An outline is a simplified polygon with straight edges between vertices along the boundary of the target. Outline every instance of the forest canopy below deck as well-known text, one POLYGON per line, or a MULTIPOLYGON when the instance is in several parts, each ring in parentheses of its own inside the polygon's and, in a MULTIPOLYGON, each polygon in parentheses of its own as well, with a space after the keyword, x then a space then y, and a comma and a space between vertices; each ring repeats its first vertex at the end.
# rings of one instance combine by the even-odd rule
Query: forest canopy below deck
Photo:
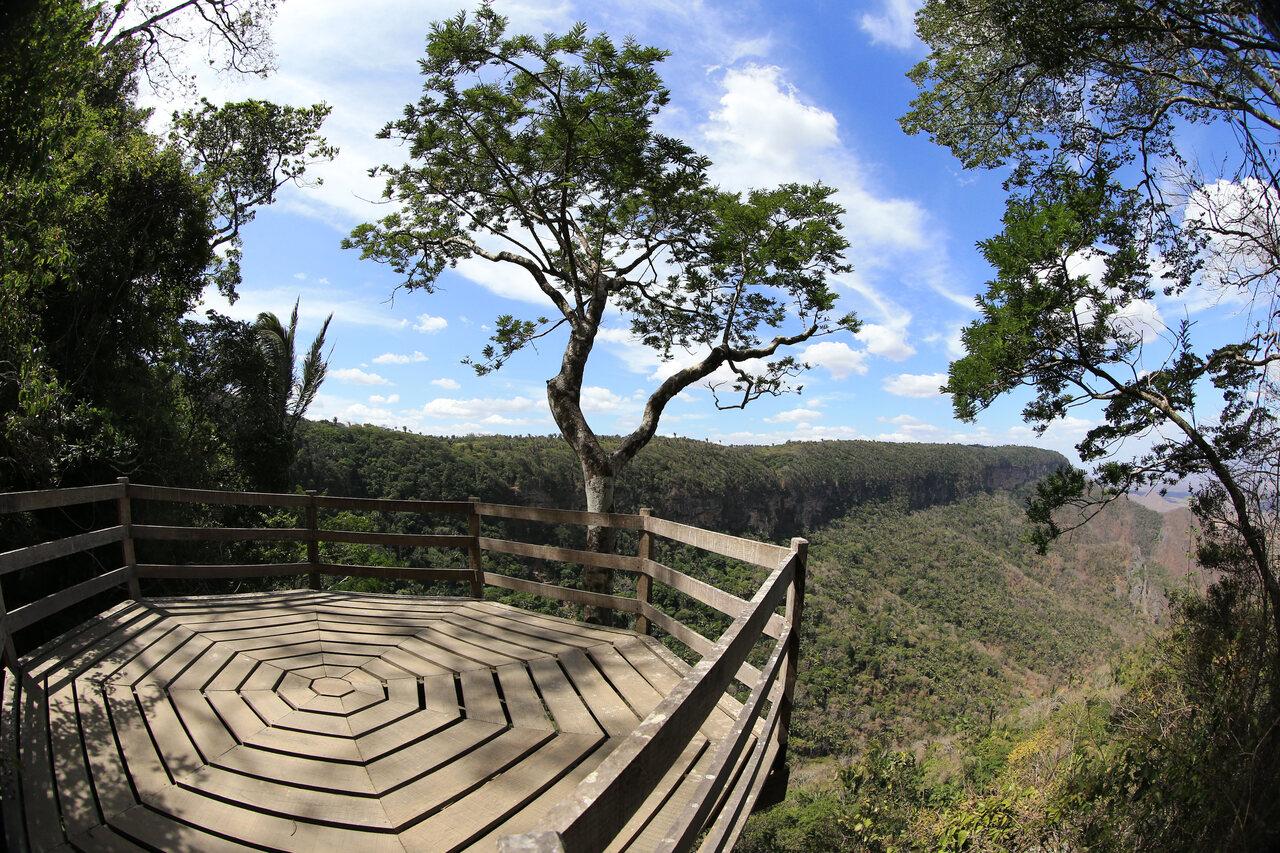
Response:
POLYGON ((496 837, 526 831, 573 849, 690 849, 704 829, 712 850, 732 845, 768 778, 784 766, 796 670, 805 558, 803 539, 783 548, 641 515, 597 514, 483 503, 353 499, 314 495, 227 493, 137 485, 123 480, 111 486, 2 495, 0 511, 36 513, 84 502, 111 501, 117 513, 113 525, 0 554, 0 577, 109 546, 120 550, 119 566, 5 611, 5 820, 10 846, 46 849, 70 840, 99 845, 128 838, 147 845, 207 848, 218 839, 285 849, 355 843, 362 849, 492 848, 496 837), (636 554, 603 554, 482 535, 482 517, 546 524, 606 524, 634 532, 636 554), (487 570, 486 553, 581 564, 601 563, 636 576, 635 596, 604 595, 487 570), (147 501, 264 506, 301 512, 301 522, 287 526, 241 527, 135 523, 133 505, 147 501), (657 562, 653 544, 659 538, 758 566, 768 575, 747 601, 657 562), (139 561, 137 541, 166 545, 264 540, 305 550, 305 559, 246 565, 139 561), (466 531, 411 534, 329 529, 316 521, 325 510, 453 515, 466 531), (357 547, 454 548, 466 556, 462 568, 342 564, 321 560, 321 542, 357 547), (19 658, 10 635, 120 584, 131 598, 19 658), (480 597, 486 586, 633 615, 635 631, 538 614, 480 597), (311 589, 146 599, 139 584, 187 577, 222 583, 239 573, 265 583, 304 577, 311 589), (331 577, 415 578, 412 583, 452 583, 468 597, 377 595, 324 587, 331 577), (654 586, 665 585, 723 614, 728 626, 706 637, 651 604, 654 586), (696 664, 692 668, 647 634, 671 635, 696 664))

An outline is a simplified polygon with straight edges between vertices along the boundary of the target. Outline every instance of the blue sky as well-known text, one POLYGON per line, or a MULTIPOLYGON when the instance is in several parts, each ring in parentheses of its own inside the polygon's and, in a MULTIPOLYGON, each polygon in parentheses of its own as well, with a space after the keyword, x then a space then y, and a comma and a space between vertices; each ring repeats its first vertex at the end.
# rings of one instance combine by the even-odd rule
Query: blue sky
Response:
MULTIPOLYGON (((959 328, 976 316, 972 300, 989 274, 973 243, 997 231, 1002 207, 1001 174, 962 172, 950 154, 924 138, 904 136, 896 123, 915 91, 904 72, 925 53, 912 32, 910 0, 869 0, 859 3, 707 3, 685 0, 633 3, 525 3, 496 3, 517 31, 561 31, 578 19, 619 39, 627 34, 673 52, 662 71, 673 96, 659 129, 687 140, 715 161, 712 177, 725 188, 740 189, 820 179, 839 189, 854 272, 839 279, 840 311, 855 310, 867 325, 857 337, 842 333, 796 350, 812 367, 802 395, 760 400, 743 411, 717 411, 705 389, 691 389, 669 405, 659 432, 734 443, 836 438, 1036 444, 1069 453, 1090 422, 1077 416, 1037 438, 1019 421, 1017 400, 1002 402, 971 426, 953 420, 949 400, 936 392, 950 359, 959 355, 959 328)), ((542 389, 559 364, 558 338, 519 355, 497 373, 479 379, 459 360, 480 350, 494 317, 505 312, 533 318, 546 311, 535 288, 519 274, 475 260, 445 274, 437 294, 397 291, 395 274, 338 246, 353 225, 380 216, 381 181, 368 179, 366 169, 401 156, 393 144, 374 139, 377 130, 420 94, 417 61, 430 21, 457 13, 459 5, 431 0, 293 0, 282 5, 274 30, 279 71, 267 80, 204 78, 199 87, 213 101, 257 96, 299 105, 324 100, 334 108, 324 132, 342 150, 336 161, 313 170, 324 185, 289 190, 245 231, 244 283, 234 306, 210 294, 205 305, 246 320, 267 309, 284 316, 300 296, 303 334, 309 337, 332 311, 330 376, 308 416, 380 424, 436 434, 555 432, 542 389)), ((644 399, 669 366, 629 339, 624 316, 609 317, 588 369, 584 406, 597 433, 618 433, 634 426, 644 399)), ((1156 318, 1172 306, 1154 305, 1156 318)))

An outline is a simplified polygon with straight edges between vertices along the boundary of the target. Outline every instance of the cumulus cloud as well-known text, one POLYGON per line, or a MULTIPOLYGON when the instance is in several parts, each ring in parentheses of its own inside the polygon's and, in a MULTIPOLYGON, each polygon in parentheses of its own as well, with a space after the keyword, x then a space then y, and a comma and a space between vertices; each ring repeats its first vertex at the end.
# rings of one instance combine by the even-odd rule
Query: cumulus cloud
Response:
POLYGON ((461 388, 461 384, 450 378, 439 378, 431 380, 430 384, 448 390, 458 390, 461 388))
POLYGON ((833 379, 842 380, 855 373, 860 375, 867 373, 866 352, 852 349, 846 342, 822 341, 805 347, 800 354, 801 360, 814 366, 824 368, 833 379))
POLYGON ((906 315, 905 321, 900 323, 865 323, 859 331, 857 337, 865 343, 867 352, 887 358, 894 361, 902 361, 914 355, 917 351, 907 340, 907 325, 911 315, 906 315))
POLYGON ((433 334, 443 330, 448 326, 448 322, 445 318, 424 313, 418 316, 417 321, 413 324, 413 329, 419 332, 433 334))
POLYGON ((909 50, 919 43, 915 31, 915 14, 922 4, 921 0, 881 0, 879 11, 862 14, 859 19, 860 28, 871 37, 873 43, 885 45, 902 50, 909 50))
POLYGON ((375 404, 395 404, 399 402, 400 398, 399 394, 381 395, 374 394, 368 398, 370 403, 375 404))
POLYGON ((943 396, 939 388, 946 383, 948 376, 944 373, 918 374, 904 373, 886 377, 882 387, 886 392, 899 396, 922 398, 938 397, 943 396))
POLYGON ((418 350, 408 354, 403 354, 388 352, 379 355, 371 360, 377 364, 401 364, 418 363, 427 361, 428 357, 418 350))
POLYGON ((332 371, 329 375, 339 381, 354 384, 378 386, 393 385, 390 381, 375 372, 367 372, 358 368, 342 368, 332 371))
POLYGON ((768 423, 808 423, 821 418, 824 413, 814 408, 799 407, 784 411, 765 419, 768 423))
POLYGON ((547 411, 545 400, 517 396, 512 398, 474 398, 468 399, 446 398, 436 398, 426 403, 421 410, 424 415, 431 418, 484 422, 490 424, 507 423, 511 424, 529 422, 525 420, 509 419, 507 415, 518 414, 544 415, 547 411))

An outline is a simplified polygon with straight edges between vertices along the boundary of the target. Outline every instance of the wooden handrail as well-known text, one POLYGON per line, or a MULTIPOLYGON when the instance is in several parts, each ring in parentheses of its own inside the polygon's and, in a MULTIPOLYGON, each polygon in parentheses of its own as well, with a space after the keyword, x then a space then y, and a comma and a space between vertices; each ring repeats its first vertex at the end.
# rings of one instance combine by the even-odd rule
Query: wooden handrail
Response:
POLYGON ((0 597, 0 656, 11 669, 18 665, 11 634, 72 605, 123 583, 136 598, 138 578, 211 578, 306 576, 317 590, 324 575, 395 578, 466 583, 476 599, 488 585, 635 615, 637 632, 661 629, 702 657, 677 685, 534 832, 501 840, 503 850, 593 850, 606 848, 655 783, 666 774, 735 679, 751 691, 726 739, 720 742, 692 800, 662 841, 662 850, 685 851, 701 836, 706 849, 731 848, 767 776, 785 768, 789 723, 793 711, 808 542, 794 538, 788 547, 736 537, 662 519, 643 509, 640 514, 600 513, 466 501, 360 498, 307 494, 233 492, 133 484, 123 478, 116 484, 0 495, 0 513, 31 511, 113 499, 118 503, 117 525, 0 553, 0 575, 117 542, 122 543, 122 566, 8 612, 0 597), (303 509, 303 528, 213 527, 135 524, 131 506, 132 499, 218 505, 254 505, 303 509), (214 565, 138 563, 134 541, 215 542, 257 540, 306 543, 306 562, 214 565), (609 554, 481 536, 481 519, 485 517, 556 524, 602 525, 639 532, 636 554, 609 554), (636 597, 618 596, 544 583, 483 570, 484 551, 631 572, 637 576, 636 597), (771 570, 749 601, 652 559, 655 536, 771 570), (321 563, 319 542, 465 549, 468 567, 454 569, 321 563), (464 515, 467 520, 467 534, 416 534, 322 529, 317 522, 318 509, 464 515), (658 582, 733 619, 715 641, 703 636, 651 604, 651 589, 658 582), (746 659, 764 637, 775 641, 761 670, 746 659))

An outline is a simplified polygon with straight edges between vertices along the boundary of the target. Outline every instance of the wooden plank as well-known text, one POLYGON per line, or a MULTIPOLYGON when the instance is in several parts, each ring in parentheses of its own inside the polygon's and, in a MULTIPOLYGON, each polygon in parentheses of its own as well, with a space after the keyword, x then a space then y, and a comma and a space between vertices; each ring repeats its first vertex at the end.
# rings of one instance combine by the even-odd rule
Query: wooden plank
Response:
POLYGON ((502 824, 494 828, 485 836, 477 840, 468 849, 476 851, 491 851, 500 849, 500 840, 507 836, 531 831, 540 824, 548 810, 571 796, 579 783, 595 769, 619 741, 612 739, 602 739, 598 747, 583 759, 566 775, 502 824))
POLYGON ((506 725, 508 721, 498 694, 492 670, 486 669, 478 669, 461 673, 460 677, 463 697, 463 705, 467 718, 506 725))
POLYGON ((170 541, 213 542, 238 541, 292 541, 303 542, 308 540, 310 532, 304 528, 241 528, 135 524, 130 527, 134 539, 170 541))
MULTIPOLYGON (((689 596, 699 602, 735 618, 743 612, 748 602, 723 590, 659 563, 650 560, 643 563, 641 569, 644 575, 667 585, 689 596)), ((766 625, 765 633, 774 638, 778 637, 784 629, 785 620, 780 614, 774 614, 766 625)))
POLYGON ((346 531, 322 529, 316 531, 316 537, 319 541, 409 547, 434 547, 467 548, 472 541, 471 537, 463 535, 388 533, 378 532, 346 531))
POLYGON ((755 722, 778 677, 791 634, 789 629, 776 647, 762 671, 762 675, 752 691, 730 733, 716 748, 712 758, 686 808, 673 819, 657 849, 661 851, 684 851, 692 846, 701 832, 730 777, 753 731, 755 722))
MULTIPOLYGON (((633 643, 621 643, 614 648, 664 697, 673 690, 687 673, 690 667, 655 640, 643 642, 638 640, 633 643)), ((732 697, 725 694, 699 730, 710 740, 718 740, 727 735, 740 708, 732 697)))
POLYGON ((493 517, 550 523, 596 525, 624 529, 641 529, 642 522, 639 516, 615 513, 602 513, 528 506, 497 504, 480 502, 476 504, 476 510, 479 515, 493 517))
POLYGON ((62 830, 51 756, 48 741, 48 707, 43 685, 23 679, 22 683, 20 723, 21 737, 20 743, 22 798, 27 834, 31 845, 37 849, 50 849, 66 841, 62 830))
POLYGON ((0 493, 0 514, 29 511, 116 499, 121 495, 121 489, 116 483, 100 485, 58 489, 0 493))
POLYGON ((410 499, 363 498, 316 495, 316 505, 320 508, 391 512, 432 513, 469 514, 471 503, 463 501, 433 501, 410 499))
POLYGON ((336 763, 314 758, 267 752, 249 747, 239 746, 218 757, 213 763, 230 771, 263 778, 275 779, 284 784, 307 786, 321 786, 334 791, 342 791, 361 796, 371 796, 376 793, 367 774, 362 766, 336 763))
MULTIPOLYGON (((678 753, 694 737, 751 650, 769 616, 785 594, 796 564, 793 557, 778 567, 752 599, 750 610, 737 618, 717 643, 714 651, 695 666, 679 684, 580 787, 575 798, 554 810, 548 817, 549 824, 558 834, 566 851, 601 850, 613 836, 609 828, 624 824, 641 804, 647 791, 666 774, 678 753)), ((527 840, 532 848, 540 842, 532 838, 527 840)))
POLYGON ((465 625, 467 629, 475 633, 506 640, 513 644, 530 649, 529 659, 544 655, 553 655, 595 643, 590 641, 566 642, 570 635, 546 629, 539 625, 531 625, 506 619, 485 611, 446 617, 443 622, 455 625, 465 625))
POLYGON ((116 815, 134 806, 137 802, 128 781, 129 777, 115 739, 103 687, 87 685, 81 680, 77 685, 77 716, 99 805, 108 822, 116 815))
MULTIPOLYGON (((539 657, 549 656, 550 653, 537 646, 515 641, 528 638, 508 634, 504 637, 478 630, 480 626, 468 621, 460 624, 446 619, 438 621, 431 626, 432 631, 447 635, 476 647, 480 647, 514 660, 527 660, 539 657)), ((494 663, 495 667, 506 663, 494 663)))
POLYGON ((696 735, 681 751, 662 778, 645 793, 644 800, 636 811, 624 824, 613 828, 610 841, 600 849, 611 852, 627 849, 645 829, 669 801, 676 790, 690 773, 694 771, 707 754, 708 740, 696 735))
MULTIPOLYGON (((766 734, 759 739, 748 761, 753 773, 744 775, 722 809, 720 818, 713 824, 699 851, 721 851, 732 850, 751 813, 751 805, 757 801, 768 776, 768 769, 774 765, 779 749, 779 741, 776 735, 781 729, 766 728, 766 734)), ((776 721, 777 717, 771 712, 769 721, 776 721)))
POLYGON ((128 583, 131 573, 130 567, 121 567, 70 587, 51 595, 10 611, 6 617, 6 626, 11 631, 19 630, 55 613, 105 591, 113 586, 128 583))
POLYGON ((171 781, 180 779, 199 770, 205 763, 170 703, 166 691, 153 684, 143 684, 135 688, 135 694, 153 738, 160 748, 160 757, 171 781))
POLYGON ((49 711, 51 751, 54 764, 54 776, 66 835, 73 836, 88 831, 101 823, 89 771, 80 740, 74 684, 67 680, 61 687, 49 694, 49 711))
POLYGON ((190 735, 195 746, 205 762, 211 762, 237 745, 236 741, 218 718, 206 700, 206 695, 194 690, 170 690, 169 694, 176 710, 190 735))
POLYGON ((497 667, 496 672, 513 726, 545 731, 553 731, 554 727, 536 691, 531 677, 525 665, 520 663, 497 667))
MULTIPOLYGON (((528 730, 506 729, 498 736, 471 751, 384 795, 380 802, 393 826, 399 826, 428 815, 473 791, 498 774, 515 764, 553 738, 553 734, 528 730)), ((430 840, 418 837, 410 831, 402 835, 408 846, 420 849, 439 849, 423 844, 430 840)))
POLYGON ((661 702, 663 695, 646 680, 614 646, 599 646, 586 651, 611 684, 621 695, 639 718, 644 718, 661 702))
POLYGON ((141 564, 137 565, 138 577, 143 578, 177 578, 200 579, 261 577, 291 575, 300 575, 306 573, 309 567, 304 563, 236 564, 141 564))
POLYGON ((504 630, 544 637, 551 631, 562 642, 574 647, 584 647, 633 637, 632 633, 623 629, 605 627, 554 616, 539 614, 495 602, 486 601, 482 602, 467 602, 462 611, 470 618, 472 613, 481 613, 486 622, 504 630))
MULTIPOLYGON (((704 657, 712 653, 716 644, 657 608, 649 606, 644 610, 645 614, 655 626, 670 634, 698 654, 704 657)), ((751 664, 744 661, 735 675, 736 680, 749 688, 753 687, 759 677, 759 670, 751 664)))
MULTIPOLYGON (((428 737, 393 749, 367 761, 366 768, 376 790, 385 791, 398 788, 403 791, 406 784, 427 777, 438 769, 449 765, 454 759, 475 749, 481 744, 491 741, 506 730, 504 726, 476 720, 463 720, 450 725, 441 725, 439 715, 428 714, 425 723, 431 726, 428 737)), ((413 808, 412 803, 401 801, 401 808, 413 808)), ((361 742, 361 751, 366 750, 366 744, 361 742)), ((393 818, 398 825, 403 819, 393 818)))
POLYGON ((571 563, 587 566, 634 572, 640 571, 639 559, 631 555, 611 554, 546 545, 531 544, 517 541, 484 537, 479 537, 480 547, 484 550, 531 558, 571 563))
POLYGON ((625 737, 641 720, 608 681, 598 671, 584 652, 579 650, 560 656, 561 665, 600 724, 611 737, 625 737))
POLYGON ((183 788, 287 818, 372 830, 388 829, 387 817, 377 798, 354 796, 348 792, 323 790, 313 787, 299 787, 268 778, 259 778, 231 772, 215 766, 206 766, 182 781, 183 788))
POLYGON ((80 849, 118 853, 152 850, 215 851, 248 851, 254 849, 175 820, 144 805, 137 805, 112 818, 113 827, 102 826, 90 831, 88 844, 77 840, 80 849), (125 833, 128 837, 150 847, 140 847, 115 832, 125 833))
POLYGON ((529 668, 537 688, 555 721, 558 731, 564 732, 600 735, 602 731, 555 659, 541 659, 529 662, 529 668))
POLYGON ((0 553, 0 576, 17 570, 91 549, 123 541, 125 537, 125 529, 121 524, 55 540, 48 541, 0 553))
POLYGON ((391 578, 411 580, 422 582, 445 581, 468 583, 473 576, 469 570, 461 569, 373 566, 326 563, 321 563, 317 565, 321 574, 336 576, 391 578))
POLYGON ((650 516, 644 520, 644 529, 654 534, 732 559, 737 559, 772 570, 789 558, 791 551, 784 547, 719 533, 650 516))
MULTIPOLYGON (((362 760, 371 767, 378 766, 376 778, 374 773, 367 774, 376 790, 383 790, 412 777, 414 771, 413 760, 402 762, 395 758, 401 750, 412 747, 419 749, 417 769, 421 770, 434 762, 432 748, 416 746, 432 741, 454 726, 462 726, 478 740, 494 734, 498 729, 496 725, 473 721, 464 726, 468 721, 460 720, 455 702, 450 713, 439 713, 433 710, 418 711, 403 718, 389 726, 356 737, 355 743, 362 760)), ((438 746, 453 742, 443 740, 438 746)))
POLYGON ((299 494, 227 491, 184 488, 148 485, 131 483, 129 491, 132 498, 136 499, 216 505, 246 505, 292 507, 306 507, 307 497, 299 494))
POLYGON ((454 850, 469 843, 503 822, 570 772, 579 761, 598 746, 600 739, 584 735, 560 735, 544 743, 513 766, 509 764, 501 769, 501 774, 415 825, 400 837, 408 849, 454 850))
POLYGON ((639 611, 639 602, 634 599, 579 590, 506 576, 485 571, 484 578, 486 584, 529 593, 577 604, 600 607, 634 613, 639 611))

